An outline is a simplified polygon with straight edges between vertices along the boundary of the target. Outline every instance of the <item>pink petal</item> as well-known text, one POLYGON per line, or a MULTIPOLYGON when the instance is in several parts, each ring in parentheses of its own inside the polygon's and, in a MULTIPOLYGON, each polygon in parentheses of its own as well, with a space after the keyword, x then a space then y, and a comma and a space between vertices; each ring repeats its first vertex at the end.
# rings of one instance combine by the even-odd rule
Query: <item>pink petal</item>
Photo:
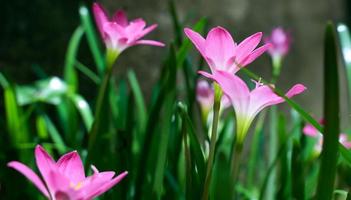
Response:
POLYGON ((104 28, 103 28, 105 23, 109 22, 109 21, 104 8, 98 3, 93 3, 93 8, 92 8, 96 24, 102 38, 105 38, 104 33, 104 28))
POLYGON ((122 173, 107 183, 102 186, 101 187, 95 194, 93 194, 91 198, 94 198, 104 193, 114 186, 118 183, 126 176, 127 176, 128 172, 126 171, 122 173))
POLYGON ((270 48, 271 48, 272 45, 269 43, 267 44, 266 44, 255 50, 248 56, 240 62, 239 63, 243 66, 245 66, 249 64, 254 61, 254 60, 260 56, 270 48))
POLYGON ((237 62, 241 63, 243 59, 245 59, 257 46, 259 44, 262 37, 262 35, 261 31, 250 36, 240 43, 236 48, 237 55, 236 53, 237 58, 237 62))
POLYGON ((303 92, 307 89, 304 85, 300 84, 297 84, 293 86, 286 94, 286 96, 290 98, 303 92))
POLYGON ((80 197, 84 199, 92 199, 96 193, 97 194, 100 191, 101 187, 112 180, 112 179, 115 174, 115 172, 111 171, 101 172, 101 173, 97 170, 95 166, 91 166, 94 172, 93 175, 92 175, 88 177, 82 182, 82 186, 79 191, 78 197, 80 197))
POLYGON ((85 175, 84 168, 82 161, 79 155, 76 151, 74 151, 64 155, 58 160, 57 164, 59 171, 65 175, 67 177, 69 177, 70 181, 74 184, 76 184, 80 182, 85 179, 85 175))
POLYGON ((231 102, 233 105, 237 114, 244 114, 246 111, 249 104, 250 91, 245 82, 237 76, 233 74, 223 71, 217 71, 216 70, 214 74, 209 74, 205 72, 201 71, 197 73, 199 73, 217 82, 220 86, 225 94, 230 98, 231 102))
POLYGON ((224 67, 226 67, 227 60, 233 57, 235 49, 234 41, 232 37, 229 32, 225 29, 221 27, 218 27, 211 29, 207 36, 205 45, 206 51, 206 56, 212 59, 215 64, 217 69, 224 69, 224 67))
POLYGON ((127 42, 131 43, 134 42, 132 41, 140 38, 137 38, 140 33, 144 28, 146 26, 146 22, 143 19, 139 18, 140 19, 136 19, 130 22, 128 26, 126 27, 125 28, 126 36, 127 34, 129 41, 127 42))
POLYGON ((165 45, 164 43, 156 41, 150 40, 139 40, 134 44, 139 44, 148 45, 155 46, 164 47, 165 45))
POLYGON ((137 34, 135 39, 137 40, 143 37, 147 34, 151 32, 152 31, 157 28, 157 24, 154 24, 150 26, 141 31, 139 31, 141 32, 137 34))
POLYGON ((49 198, 49 194, 44 184, 37 174, 36 174, 29 168, 25 165, 21 163, 16 161, 12 161, 7 164, 7 166, 12 168, 16 170, 22 174, 34 184, 47 198, 49 198))
POLYGON ((75 199, 75 192, 73 188, 71 187, 74 187, 67 177, 58 171, 50 171, 48 176, 47 183, 50 188, 50 192, 53 196, 62 198, 62 200, 66 200, 77 199, 76 197, 75 199))
POLYGON ((310 124, 308 124, 304 126, 303 131, 304 134, 311 137, 318 137, 318 133, 319 133, 317 129, 313 126, 310 124))
POLYGON ((341 133, 339 137, 339 141, 345 148, 350 149, 351 147, 351 142, 348 138, 348 135, 344 133, 341 133))
POLYGON ((35 149, 35 152, 36 164, 45 182, 47 183, 47 181, 49 174, 52 170, 56 169, 56 164, 55 162, 49 154, 39 145, 37 145, 35 149))
MULTIPOLYGON (((276 94, 275 93, 270 87, 265 85, 266 86, 262 86, 258 87, 251 92, 250 97, 250 105, 249 112, 251 116, 254 116, 263 109, 268 106, 275 105, 284 102, 284 99, 276 94)), ((290 98, 294 96, 303 92, 306 88, 301 84, 296 84, 284 95, 290 98)))
POLYGON ((118 40, 118 39, 123 37, 127 37, 127 34, 125 33, 125 29, 118 24, 113 22, 107 22, 109 23, 105 23, 103 27, 104 32, 112 39, 110 40, 118 40))
POLYGON ((198 50, 202 56, 206 59, 205 48, 205 40, 201 35, 194 31, 188 28, 185 28, 184 31, 187 37, 188 37, 198 50))
POLYGON ((124 27, 128 26, 128 20, 126 15, 124 11, 122 10, 118 10, 118 12, 117 10, 113 16, 113 21, 114 21, 121 26, 124 27))

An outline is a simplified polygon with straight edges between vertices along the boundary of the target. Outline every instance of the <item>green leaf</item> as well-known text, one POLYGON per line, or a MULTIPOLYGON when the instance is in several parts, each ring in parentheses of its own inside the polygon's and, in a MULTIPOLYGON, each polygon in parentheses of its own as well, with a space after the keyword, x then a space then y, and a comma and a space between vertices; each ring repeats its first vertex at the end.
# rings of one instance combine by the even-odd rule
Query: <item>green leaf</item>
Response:
POLYGON ((327 200, 332 199, 334 189, 334 185, 336 173, 336 169, 338 149, 339 142, 338 141, 340 129, 339 126, 339 86, 337 57, 336 40, 335 42, 334 28, 333 24, 329 22, 326 27, 325 33, 324 54, 324 118, 325 120, 323 146, 321 156, 321 165, 317 190, 316 195, 317 193, 316 199, 321 200, 327 200))
MULTIPOLYGON (((182 43, 178 51, 177 52, 177 68, 180 68, 183 64, 187 57, 189 51, 192 45, 190 44, 192 44, 190 40, 191 39, 186 38, 182 43)), ((206 18, 202 18, 195 24, 193 30, 196 32, 202 33, 203 32, 205 27, 207 23, 207 19, 206 18)))
POLYGON ((93 115, 90 107, 87 101, 81 96, 77 94, 69 96, 74 103, 82 118, 85 126, 87 130, 90 130, 93 122, 93 115))
POLYGON ((351 36, 348 27, 344 24, 340 23, 342 24, 338 24, 337 29, 337 30, 339 37, 342 55, 345 64, 346 76, 348 82, 349 100, 351 100, 351 36))
POLYGON ((36 81, 33 85, 17 86, 16 89, 16 94, 18 102, 21 106, 30 104, 38 102, 42 102, 57 105, 61 103, 62 101, 62 96, 67 93, 67 88, 68 88, 65 82, 63 82, 60 78, 56 77, 50 77, 52 78, 36 81))
POLYGON ((134 71, 128 71, 128 78, 132 91, 134 95, 137 108, 138 112, 138 121, 140 132, 143 132, 145 129, 147 118, 147 111, 145 106, 145 102, 143 97, 141 89, 135 74, 134 71))
POLYGON ((97 71, 98 71, 100 75, 102 75, 105 69, 105 64, 104 57, 99 47, 99 42, 98 42, 100 39, 96 34, 90 15, 89 10, 85 5, 81 5, 79 9, 80 19, 85 31, 88 43, 97 67, 97 71))
POLYGON ((64 79, 67 84, 69 88, 69 92, 75 93, 78 87, 77 73, 76 72, 74 67, 76 60, 76 58, 79 47, 80 42, 84 32, 83 28, 81 26, 77 27, 72 36, 70 40, 66 54, 65 62, 64 75, 64 79))
POLYGON ((82 63, 78 61, 76 61, 75 66, 77 69, 89 78, 96 84, 97 84, 97 85, 101 83, 101 80, 99 76, 95 74, 95 73, 82 63))
POLYGON ((186 131, 186 135, 182 137, 186 137, 189 138, 190 152, 190 156, 191 176, 188 175, 187 178, 193 179, 189 181, 188 182, 187 180, 188 184, 192 184, 190 187, 192 191, 187 192, 191 192, 191 196, 194 198, 195 196, 199 197, 199 195, 202 195, 203 184, 205 179, 205 160, 203 152, 198 138, 197 137, 194 127, 187 113, 187 109, 184 104, 180 102, 179 104, 178 102, 178 110, 180 115, 182 119, 182 126, 184 126, 184 130, 186 131))

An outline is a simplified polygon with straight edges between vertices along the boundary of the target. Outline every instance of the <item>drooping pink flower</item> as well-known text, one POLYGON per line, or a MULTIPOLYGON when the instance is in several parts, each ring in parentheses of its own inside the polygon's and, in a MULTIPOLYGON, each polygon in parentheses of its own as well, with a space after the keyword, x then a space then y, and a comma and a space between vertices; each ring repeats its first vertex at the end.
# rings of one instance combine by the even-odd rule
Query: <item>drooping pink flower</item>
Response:
POLYGON ((107 49, 120 53, 127 48, 132 46, 141 44, 157 46, 164 46, 164 44, 160 42, 152 40, 146 40, 140 39, 147 34, 154 30, 157 26, 156 23, 146 28, 146 22, 140 18, 133 20, 129 22, 124 11, 118 10, 113 16, 110 20, 107 13, 103 7, 97 3, 93 3, 93 12, 97 26, 101 36, 106 44, 107 49))
POLYGON ((93 165, 92 168, 94 172, 93 175, 86 177, 84 171, 83 165, 79 155, 76 151, 71 152, 63 155, 56 163, 52 158, 40 145, 36 145, 35 152, 36 163, 42 177, 42 179, 27 166, 17 161, 8 162, 8 166, 16 170, 21 173, 32 182, 43 195, 49 199, 54 200, 90 200, 97 197, 105 192, 122 180, 128 173, 124 172, 114 178, 115 172, 111 171, 99 172, 93 165))
MULTIPOLYGON (((306 124, 302 130, 304 134, 310 137, 316 138, 318 140, 315 146, 315 149, 318 154, 321 152, 322 148, 323 140, 323 136, 315 127, 310 124, 306 124)), ((340 133, 339 136, 339 143, 342 144, 345 148, 350 149, 351 149, 351 141, 348 136, 348 135, 344 133, 340 133)), ((324 119, 320 119, 318 122, 322 125, 324 125, 324 119)))
MULTIPOLYGON (((266 107, 278 104, 284 102, 284 99, 275 93, 270 86, 265 85, 258 83, 256 84, 256 88, 251 91, 249 89, 245 82, 242 79, 235 75, 224 71, 216 71, 215 73, 211 74, 201 71, 199 73, 215 81, 219 84, 223 91, 230 99, 235 111, 236 117, 237 141, 240 143, 242 143, 252 122, 257 114, 266 107)), ((304 85, 300 84, 295 84, 285 95, 289 98, 301 93, 306 89, 304 85)))
POLYGON ((273 29, 270 35, 264 39, 265 43, 270 43, 271 45, 272 46, 268 49, 268 53, 273 57, 281 57, 285 56, 288 52, 290 48, 291 42, 291 35, 281 27, 280 27, 273 29))
POLYGON ((230 34, 227 30, 221 27, 218 27, 211 29, 206 38, 204 38, 198 33, 188 28, 185 28, 184 31, 187 36, 192 42, 207 62, 213 74, 215 70, 221 70, 233 73, 237 72, 240 68, 245 66, 249 64, 262 54, 269 48, 270 44, 263 45, 259 48, 255 49, 261 41, 262 36, 261 32, 256 33, 247 38, 239 44, 237 45, 230 34))

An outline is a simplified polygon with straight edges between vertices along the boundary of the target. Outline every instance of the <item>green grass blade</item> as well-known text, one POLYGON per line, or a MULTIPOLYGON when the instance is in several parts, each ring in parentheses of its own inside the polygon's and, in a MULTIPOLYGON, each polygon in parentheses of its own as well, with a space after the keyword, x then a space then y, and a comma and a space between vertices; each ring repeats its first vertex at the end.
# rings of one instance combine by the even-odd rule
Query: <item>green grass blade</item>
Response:
POLYGON ((64 79, 69 88, 69 92, 75 93, 78 87, 77 73, 76 72, 74 67, 79 47, 80 42, 84 32, 83 28, 79 26, 80 27, 77 27, 72 36, 70 40, 66 54, 65 62, 64 75, 64 79))
POLYGON ((90 79, 97 85, 101 83, 101 80, 99 76, 95 74, 95 73, 82 63, 78 61, 75 62, 75 67, 81 72, 85 75, 90 79))
POLYGON ((76 108, 79 112, 83 120, 86 130, 90 130, 92 125, 93 121, 94 118, 90 107, 87 101, 81 96, 77 94, 70 96, 70 97, 74 104, 76 108))
POLYGON ((348 83, 349 99, 350 102, 351 100, 351 36, 348 27, 344 24, 340 23, 342 24, 338 24, 337 29, 337 30, 339 37, 342 55, 345 65, 346 74, 348 83))
POLYGON ((324 54, 324 117, 325 121, 324 132, 323 148, 321 155, 321 165, 318 184, 317 188, 316 197, 317 200, 327 200, 332 199, 334 188, 334 183, 336 175, 336 170, 338 147, 339 130, 339 86, 337 57, 337 53, 335 37, 334 32, 334 27, 332 23, 328 23, 326 29, 325 33, 324 54))
POLYGON ((97 71, 98 71, 100 75, 102 75, 104 71, 105 67, 105 63, 103 54, 100 49, 99 47, 99 43, 100 39, 96 34, 94 26, 92 21, 90 15, 89 9, 84 5, 81 5, 79 9, 80 19, 85 31, 88 43, 97 67, 97 71))
POLYGON ((135 74, 134 71, 128 71, 128 78, 132 91, 134 95, 135 100, 138 112, 138 121, 140 132, 143 132, 145 129, 146 124, 147 120, 147 112, 146 108, 145 103, 141 89, 135 74))
MULTIPOLYGON (((180 68, 183 64, 187 57, 189 51, 192 46, 192 44, 191 42, 187 37, 182 43, 178 51, 177 52, 177 68, 180 68)), ((201 33, 203 32, 205 27, 207 23, 207 19, 206 18, 202 18, 194 25, 193 30, 199 33, 201 33)))

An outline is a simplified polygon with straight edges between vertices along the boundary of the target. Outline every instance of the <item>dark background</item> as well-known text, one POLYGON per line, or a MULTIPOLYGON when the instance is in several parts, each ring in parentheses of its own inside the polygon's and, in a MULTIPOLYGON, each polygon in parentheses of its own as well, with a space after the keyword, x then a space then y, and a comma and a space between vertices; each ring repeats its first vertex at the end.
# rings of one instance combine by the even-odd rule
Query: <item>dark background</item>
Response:
MULTIPOLYGON (((281 78, 278 82, 278 87, 286 89, 293 84, 299 82, 303 83, 308 87, 308 91, 297 99, 307 111, 313 113, 317 118, 321 116, 322 82, 322 53, 324 24, 330 19, 336 22, 350 22, 351 2, 346 0, 228 0, 176 0, 177 8, 181 19, 185 25, 191 27, 203 16, 208 17, 210 23, 209 27, 220 25, 230 30, 234 38, 238 42, 258 31, 269 33, 271 29, 279 25, 290 31, 293 37, 293 43, 291 51, 284 61, 284 66, 281 78)), ((25 84, 37 79, 45 74, 58 76, 62 75, 65 54, 69 39, 74 30, 79 24, 78 6, 82 3, 91 6, 92 1, 56 0, 15 0, 7 1, 1 0, 0 25, 0 71, 18 83, 25 84)), ((154 23, 159 24, 159 28, 147 37, 157 39, 169 44, 174 38, 167 0, 127 0, 102 0, 101 2, 111 13, 118 8, 123 8, 127 11, 130 18, 143 17, 149 24, 154 23)), ((127 69, 133 68, 142 84, 144 94, 149 95, 152 85, 158 76, 162 57, 166 53, 165 49, 146 46, 129 48, 118 61, 115 72, 119 76, 124 76, 127 69)), ((264 55, 249 67, 264 77, 268 78, 271 70, 268 55, 264 55)), ((84 41, 79 53, 79 59, 84 61, 84 63, 94 69, 94 63, 84 41)), ((80 91, 85 96, 89 95, 90 82, 83 77, 80 91)), ((199 54, 193 50, 194 56, 199 54)), ((342 94, 347 90, 343 89, 342 94)))

